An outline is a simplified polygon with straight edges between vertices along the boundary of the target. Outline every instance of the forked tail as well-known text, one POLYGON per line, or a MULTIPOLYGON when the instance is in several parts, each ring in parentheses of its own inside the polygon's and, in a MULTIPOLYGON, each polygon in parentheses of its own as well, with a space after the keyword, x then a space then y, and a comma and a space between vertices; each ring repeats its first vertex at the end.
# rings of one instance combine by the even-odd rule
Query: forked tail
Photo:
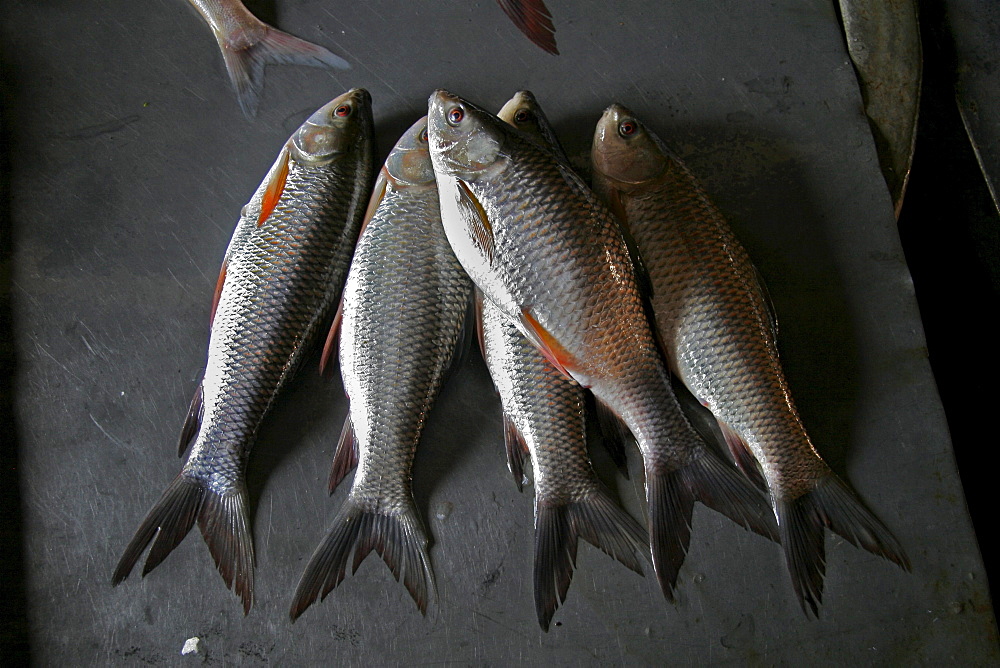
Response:
POLYGON ((295 64, 316 67, 328 67, 336 69, 345 69, 350 67, 348 62, 323 47, 295 37, 260 22, 260 38, 249 46, 240 48, 224 43, 220 44, 228 73, 235 89, 242 110, 247 117, 252 117, 256 114, 264 84, 264 69, 266 64, 295 64))
POLYGON ((636 521, 616 504, 604 490, 599 488, 585 499, 564 503, 550 503, 536 498, 535 519, 534 593, 537 618, 541 628, 547 632, 554 612, 565 599, 574 571, 579 537, 586 540, 637 573, 643 574, 637 553, 644 553, 647 540, 646 533, 636 521))
POLYGON ((654 567, 662 591, 667 600, 672 600, 679 572, 689 547, 694 503, 698 501, 724 515, 745 528, 776 541, 778 535, 767 499, 741 474, 711 450, 702 448, 698 457, 682 468, 670 471, 660 471, 646 467, 646 485, 650 545, 654 567))
POLYGON ((832 473, 819 481, 813 490, 793 500, 777 499, 775 505, 781 542, 794 589, 804 612, 809 616, 818 617, 818 608, 821 602, 825 567, 825 526, 855 545, 887 559, 909 572, 910 563, 902 547, 886 526, 867 509, 848 486, 832 473))
POLYGON ((159 565, 189 532, 196 520, 213 558, 228 588, 232 589, 242 600, 245 614, 249 612, 253 602, 254 553, 248 520, 245 485, 239 484, 221 493, 209 488, 208 483, 181 473, 169 486, 147 515, 121 557, 112 578, 112 584, 117 585, 128 576, 149 543, 153 543, 143 568, 143 577, 159 565))
POLYGON ((294 622, 318 597, 321 601, 345 579, 348 560, 353 550, 352 575, 372 550, 380 555, 397 581, 401 580, 422 614, 426 614, 429 591, 433 591, 434 584, 427 551, 428 540, 413 503, 399 511, 387 512, 376 509, 368 510, 349 497, 333 521, 332 528, 314 552, 301 577, 296 589, 289 615, 294 622))

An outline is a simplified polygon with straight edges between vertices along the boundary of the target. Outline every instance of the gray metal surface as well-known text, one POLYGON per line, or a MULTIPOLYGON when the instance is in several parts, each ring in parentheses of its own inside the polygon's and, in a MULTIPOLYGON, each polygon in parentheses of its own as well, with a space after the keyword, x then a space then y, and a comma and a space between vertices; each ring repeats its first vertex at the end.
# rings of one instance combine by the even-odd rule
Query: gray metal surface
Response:
MULTIPOLYGON (((980 664, 1000 660, 986 579, 964 504, 884 181, 833 6, 824 0, 755 3, 551 2, 562 56, 550 57, 522 37, 492 2, 277 2, 278 27, 329 47, 352 62, 353 70, 335 74, 307 68, 270 68, 259 116, 251 123, 242 117, 209 31, 181 0, 84 3, 7 1, 0 33, 12 71, 11 143, 17 417, 33 657, 43 663, 179 663, 185 640, 198 636, 207 663, 506 663, 524 660, 557 663, 911 663, 949 660, 980 664), (371 90, 382 154, 424 110, 428 93, 441 86, 495 109, 520 87, 534 90, 573 159, 584 165, 593 126, 605 106, 616 99, 629 106, 682 155, 732 222, 767 281, 780 319, 782 356, 802 415, 820 451, 894 531, 914 562, 910 574, 828 535, 826 594, 819 621, 807 621, 795 602, 778 547, 699 507, 676 606, 664 602, 652 577, 638 578, 589 546, 582 547, 573 584, 547 635, 538 630, 531 599, 531 497, 517 492, 505 468, 497 399, 476 355, 453 377, 428 425, 413 473, 416 500, 431 533, 439 596, 425 620, 376 557, 292 626, 286 617, 292 588, 346 490, 325 496, 326 475, 347 407, 338 382, 324 382, 308 367, 295 379, 262 428, 248 471, 258 563, 256 605, 248 617, 220 579, 200 537, 194 532, 151 575, 110 588, 110 570, 145 512, 176 472, 175 441, 204 360, 210 302, 219 263, 239 213, 286 137, 312 110, 353 85, 371 90)), ((639 482, 610 477, 627 507, 639 518, 639 482)))

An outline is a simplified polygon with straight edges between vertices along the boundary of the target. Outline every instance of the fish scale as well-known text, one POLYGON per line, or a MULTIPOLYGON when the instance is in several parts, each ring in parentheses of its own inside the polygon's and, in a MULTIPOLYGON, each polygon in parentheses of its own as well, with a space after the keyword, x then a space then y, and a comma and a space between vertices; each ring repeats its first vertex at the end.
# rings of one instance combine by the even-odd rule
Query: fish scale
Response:
POLYGON ((646 317, 646 307, 628 246, 616 219, 585 184, 552 153, 488 112, 441 89, 428 100, 431 153, 441 197, 442 219, 451 246, 477 286, 554 364, 594 394, 636 437, 645 464, 650 546, 657 577, 664 595, 670 599, 689 544, 694 501, 700 501, 761 534, 773 535, 763 497, 727 463, 704 445, 678 405, 663 358, 646 317))
POLYGON ((282 200, 261 228, 250 229, 245 249, 230 255, 227 278, 213 325, 203 386, 205 396, 203 426, 183 471, 200 478, 224 478, 228 484, 236 481, 244 469, 253 434, 281 386, 298 365, 305 352, 300 341, 314 339, 319 324, 329 320, 340 283, 337 277, 345 275, 350 256, 343 251, 346 224, 316 225, 316 221, 345 221, 351 204, 350 191, 335 187, 355 176, 350 169, 339 167, 333 169, 297 166, 289 170, 282 200), (334 194, 325 199, 311 195, 317 192, 334 194))
POLYGON ((434 584, 427 552, 428 539, 412 497, 410 469, 428 415, 438 395, 462 332, 472 287, 441 230, 438 197, 427 153, 425 118, 420 120, 401 137, 383 167, 369 208, 375 207, 355 251, 344 292, 340 342, 340 371, 351 409, 336 453, 330 482, 332 491, 352 467, 357 466, 349 495, 307 564, 294 595, 290 613, 293 620, 342 581, 352 552, 354 569, 373 549, 381 556, 397 580, 401 580, 422 613, 434 584))
POLYGON ((818 614, 825 568, 824 527, 828 527, 849 541, 909 569, 909 562, 898 542, 882 522, 863 506, 852 490, 832 472, 816 451, 797 412, 778 357, 777 324, 764 287, 749 257, 722 216, 688 168, 626 108, 614 104, 606 110, 597 126, 592 153, 594 185, 630 230, 653 284, 652 307, 666 354, 675 373, 716 418, 740 466, 754 478, 759 465, 768 488, 786 560, 800 604, 807 613, 818 614))
POLYGON ((274 398, 307 353, 338 300, 360 226, 374 162, 370 95, 362 89, 353 89, 320 108, 292 135, 253 197, 244 208, 225 256, 216 293, 205 373, 189 409, 180 440, 181 452, 194 441, 182 470, 147 515, 121 557, 111 581, 116 585, 127 577, 149 542, 153 543, 143 569, 145 575, 165 558, 197 522, 223 579, 240 596, 246 613, 252 605, 254 559, 244 477, 247 460, 259 427, 274 398))

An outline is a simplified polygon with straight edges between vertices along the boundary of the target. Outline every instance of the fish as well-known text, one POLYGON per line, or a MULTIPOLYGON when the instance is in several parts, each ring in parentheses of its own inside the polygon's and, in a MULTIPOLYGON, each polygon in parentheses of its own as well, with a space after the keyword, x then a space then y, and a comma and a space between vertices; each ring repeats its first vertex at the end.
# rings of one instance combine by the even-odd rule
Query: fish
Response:
POLYGON ((318 598, 323 598, 343 581, 352 550, 354 571, 373 549, 381 556, 398 582, 402 581, 421 613, 426 614, 429 595, 435 588, 427 550, 428 539, 411 493, 411 466, 424 427, 460 343, 472 294, 471 282, 454 255, 441 227, 437 190, 428 152, 426 118, 422 118, 401 136, 380 172, 344 290, 339 348, 341 374, 350 409, 334 459, 330 482, 331 492, 351 469, 357 467, 349 495, 307 564, 294 593, 289 617, 294 621, 318 598))
POLYGON ((485 361, 501 398, 508 457, 514 470, 523 471, 525 452, 530 455, 535 490, 534 509, 535 530, 533 580, 536 615, 541 628, 546 632, 559 603, 565 602, 575 565, 578 541, 582 538, 639 574, 643 573, 638 554, 644 554, 648 540, 645 530, 615 502, 596 476, 587 453, 586 418, 584 410, 584 390, 560 373, 497 307, 487 300, 480 300, 485 361))
MULTIPOLYGON (((535 488, 534 511, 535 537, 533 576, 536 615, 540 626, 546 632, 559 603, 565 601, 574 570, 578 542, 581 537, 638 573, 643 574, 637 553, 642 554, 648 541, 645 530, 618 506, 596 476, 587 451, 587 430, 585 390, 554 368, 505 315, 481 295, 476 299, 478 328, 483 356, 501 400, 508 465, 521 488, 526 457, 530 457, 535 488)), ((552 132, 544 115, 529 91, 518 92, 499 113, 498 118, 532 133, 552 132)))
POLYGON ((188 0, 209 25, 222 53, 226 68, 242 111, 249 119, 256 115, 264 85, 264 67, 269 64, 291 64, 338 69, 349 69, 350 63, 325 48, 276 29, 261 21, 249 12, 240 0, 188 0))
POLYGON ((522 33, 543 50, 553 55, 559 55, 556 43, 551 13, 546 6, 543 0, 497 0, 497 3, 522 33))
MULTIPOLYGON (((501 109, 496 116, 520 131, 540 147, 553 153, 558 160, 571 167, 569 159, 544 111, 531 91, 523 90, 517 92, 501 109)), ((585 411, 589 418, 594 417, 601 434, 601 442, 615 466, 628 479, 629 474, 625 444, 631 440, 631 436, 624 431, 619 420, 607 411, 600 403, 596 403, 590 393, 585 393, 585 411)), ((520 476, 515 473, 515 478, 520 482, 520 476)))
POLYGON ((678 406, 664 361, 648 321, 634 267, 617 220, 568 166, 492 114, 445 90, 430 95, 428 120, 431 154, 440 195, 443 225, 454 252, 478 288, 563 374, 589 390, 622 421, 636 438, 644 462, 650 548, 655 572, 664 596, 670 599, 690 540, 691 517, 696 500, 759 532, 769 534, 766 499, 733 467, 701 441, 678 406))
POLYGON ((766 481, 787 565, 799 603, 807 615, 818 616, 825 568, 824 527, 909 571, 910 564, 901 545, 884 524, 862 504, 855 492, 828 467, 814 446, 797 411, 778 354, 776 317, 761 277, 725 219, 691 172, 667 146, 626 108, 615 103, 605 111, 596 128, 592 148, 593 183, 596 190, 629 228, 648 267, 653 285, 652 303, 658 331, 671 367, 694 396, 713 413, 740 467, 751 476, 766 481))
POLYGON ((374 170, 374 148, 371 97, 364 89, 354 88, 318 109, 294 132, 242 213, 226 252, 211 309, 211 331, 204 375, 193 399, 179 441, 180 455, 191 444, 190 453, 181 471, 146 516, 122 556, 111 579, 115 586, 127 577, 149 543, 153 543, 143 569, 145 576, 177 546, 196 521, 227 587, 242 599, 245 615, 253 604, 254 553, 247 507, 246 464, 259 427, 273 401, 308 351, 312 350, 337 305, 362 220, 374 170))

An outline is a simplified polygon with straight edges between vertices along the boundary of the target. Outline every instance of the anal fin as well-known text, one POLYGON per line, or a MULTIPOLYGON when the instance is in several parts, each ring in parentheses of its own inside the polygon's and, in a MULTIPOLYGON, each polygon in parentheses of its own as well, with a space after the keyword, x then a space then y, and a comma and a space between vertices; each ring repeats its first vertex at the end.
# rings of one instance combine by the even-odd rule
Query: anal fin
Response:
POLYGON ((182 428, 178 443, 178 456, 182 456, 197 435, 201 425, 204 410, 203 401, 203 384, 200 382, 194 394, 182 428))
POLYGON ((328 492, 332 494, 341 481, 358 465, 359 459, 358 447, 351 419, 349 415, 345 420, 334 457, 328 484, 328 492))

